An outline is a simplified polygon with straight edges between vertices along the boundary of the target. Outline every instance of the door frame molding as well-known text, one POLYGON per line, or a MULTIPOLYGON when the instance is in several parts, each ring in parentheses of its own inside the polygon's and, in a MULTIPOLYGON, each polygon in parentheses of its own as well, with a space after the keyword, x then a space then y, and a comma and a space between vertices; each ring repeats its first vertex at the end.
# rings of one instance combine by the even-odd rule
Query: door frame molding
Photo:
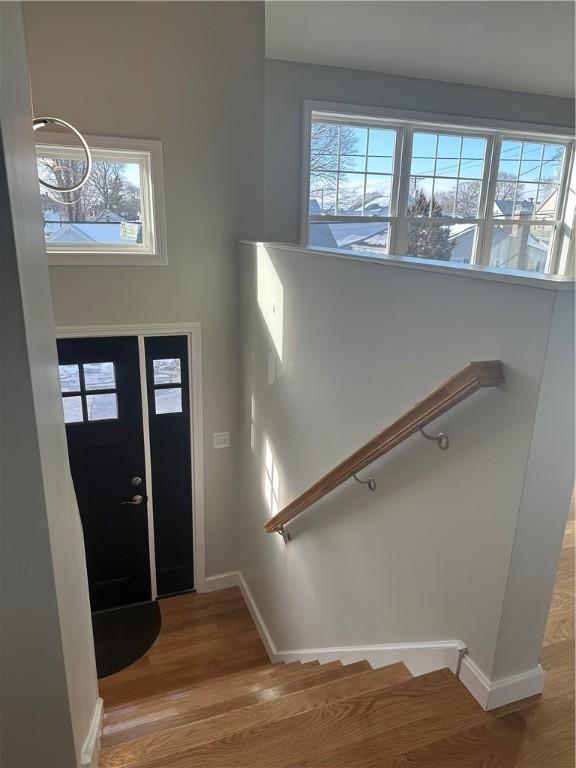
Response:
POLYGON ((148 509, 148 529, 150 560, 150 572, 152 599, 157 599, 151 470, 147 388, 146 383, 146 372, 144 356, 144 338, 150 336, 159 336, 186 335, 188 343, 189 392, 190 410, 192 496, 192 510, 194 588, 199 592, 204 592, 206 588, 204 489, 203 405, 202 391, 201 346, 201 323, 189 323, 96 325, 86 326, 55 326, 56 339, 77 338, 94 338, 112 336, 135 336, 138 340, 146 469, 146 479, 149 492, 148 509))

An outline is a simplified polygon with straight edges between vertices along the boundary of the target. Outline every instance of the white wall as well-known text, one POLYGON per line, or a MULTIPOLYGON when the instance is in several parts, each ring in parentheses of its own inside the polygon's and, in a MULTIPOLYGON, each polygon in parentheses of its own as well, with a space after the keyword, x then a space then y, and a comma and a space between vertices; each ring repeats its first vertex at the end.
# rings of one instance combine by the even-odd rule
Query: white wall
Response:
POLYGON ((572 422, 566 405, 573 397, 569 359, 560 359, 574 341, 568 311, 574 295, 556 293, 553 282, 534 280, 521 284, 469 277, 465 270, 416 268, 336 257, 286 246, 261 246, 261 258, 269 258, 283 288, 283 362, 274 381, 275 350, 256 299, 256 247, 244 244, 241 249, 244 315, 242 468, 245 476, 242 503, 240 566, 278 650, 457 639, 467 644, 472 658, 488 678, 536 665, 560 544, 560 531, 567 514, 571 481, 572 422), (292 542, 286 546, 279 536, 264 533, 263 525, 270 515, 264 492, 265 440, 269 441, 280 478, 280 508, 471 360, 502 359, 507 380, 501 387, 480 391, 430 427, 448 432, 452 445, 446 453, 416 435, 371 468, 378 485, 375 495, 350 480, 291 524, 292 542), (530 579, 538 595, 531 606, 521 575, 531 552, 539 552, 540 566, 530 579), (546 483, 545 508, 530 486, 558 460, 552 483, 546 483), (509 621, 505 598, 518 614, 519 602, 531 621, 509 621), (499 634, 513 655, 500 651, 495 665, 499 634), (515 645, 524 642, 524 651, 515 657, 515 645), (250 446, 251 409, 255 444, 250 446), (559 302, 565 309, 552 317, 559 302))
POLYGON ((496 678, 522 672, 538 657, 542 644, 557 571, 557 563, 565 528, 564 504, 557 506, 559 501, 569 498, 573 488, 575 460, 574 449, 574 372, 574 295, 560 293, 556 298, 540 391, 514 544, 493 672, 496 678))
POLYGON ((575 104, 573 99, 561 98, 489 88, 350 69, 273 60, 266 61, 265 221, 267 241, 300 243, 300 214, 302 150, 302 106, 305 99, 375 107, 383 107, 474 118, 555 125, 569 129, 574 127, 575 104))
POLYGON ((284 0, 276 0, 268 4, 266 14, 266 54, 267 58, 372 71, 449 82, 573 98, 575 88, 574 47, 575 8, 571 2, 547 0, 534 0, 519 7, 505 0, 486 2, 467 2, 412 0, 407 7, 404 0, 386 0, 378 2, 358 0, 308 1, 304 5, 284 0))
POLYGON ((1 243, 1 377, 0 418, 2 425, 1 590, 1 718, 0 763, 7 768, 70 768, 80 764, 80 755, 96 709, 98 694, 82 530, 70 475, 58 377, 52 310, 47 266, 43 254, 43 239, 32 131, 28 76, 19 3, 7 3, 0 6, 1 95, 0 126, 2 145, 0 152, 1 243))
POLYGON ((264 74, 264 6, 257 2, 230 2, 140 3, 104 2, 60 3, 26 3, 25 14, 35 115, 59 115, 87 133, 160 139, 163 143, 168 253, 168 267, 56 267, 50 269, 56 325, 87 325, 190 322, 202 323, 207 553, 207 574, 236 568, 235 525, 237 474, 238 291, 235 241, 240 237, 260 238, 262 219, 262 171, 264 74), (212 432, 231 431, 232 448, 214 451, 212 432))

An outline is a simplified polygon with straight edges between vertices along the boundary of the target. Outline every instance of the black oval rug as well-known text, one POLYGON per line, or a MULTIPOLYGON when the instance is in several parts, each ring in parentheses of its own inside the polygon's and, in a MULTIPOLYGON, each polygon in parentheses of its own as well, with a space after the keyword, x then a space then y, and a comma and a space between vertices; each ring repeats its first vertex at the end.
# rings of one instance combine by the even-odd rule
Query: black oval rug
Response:
POLYGON ((144 654, 154 642, 158 635, 161 627, 161 612, 158 601, 93 613, 92 619, 98 679, 106 677, 130 665, 144 654))

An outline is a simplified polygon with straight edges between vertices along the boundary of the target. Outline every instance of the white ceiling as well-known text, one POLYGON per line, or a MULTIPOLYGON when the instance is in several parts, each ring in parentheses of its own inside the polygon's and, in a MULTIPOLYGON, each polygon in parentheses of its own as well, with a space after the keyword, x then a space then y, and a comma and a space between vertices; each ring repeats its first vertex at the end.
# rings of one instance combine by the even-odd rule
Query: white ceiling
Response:
POLYGON ((354 68, 439 80, 489 86, 528 92, 574 97, 574 74, 575 4, 571 2, 513 0, 480 2, 465 0, 436 1, 392 0, 355 1, 307 0, 291 2, 268 0, 266 8, 266 53, 269 58, 354 68))

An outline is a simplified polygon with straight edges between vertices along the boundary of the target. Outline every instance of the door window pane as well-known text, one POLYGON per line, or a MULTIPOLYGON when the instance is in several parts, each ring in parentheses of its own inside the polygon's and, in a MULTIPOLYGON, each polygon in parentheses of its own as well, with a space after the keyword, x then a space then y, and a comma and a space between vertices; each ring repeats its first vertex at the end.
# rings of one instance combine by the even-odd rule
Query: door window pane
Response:
POLYGON ((159 415, 171 413, 178 413, 182 412, 182 392, 181 388, 161 388, 155 390, 155 411, 156 415, 159 415))
POLYGON ((82 400, 80 396, 63 397, 64 419, 65 423, 75 423, 83 421, 82 400))
POLYGON ((91 394, 86 396, 86 402, 88 418, 89 421, 98 421, 118 418, 117 399, 115 393, 108 393, 104 394, 91 394))
POLYGON ((73 364, 71 365, 59 365, 59 374, 61 390, 63 392, 75 392, 80 391, 80 384, 79 369, 78 365, 73 364))
POLYGON ((83 370, 86 390, 115 389, 115 371, 113 362, 103 362, 101 363, 83 363, 83 370))
POLYGON ((179 358, 169 358, 165 359, 161 359, 153 360, 153 366, 154 384, 181 383, 181 362, 179 358))

